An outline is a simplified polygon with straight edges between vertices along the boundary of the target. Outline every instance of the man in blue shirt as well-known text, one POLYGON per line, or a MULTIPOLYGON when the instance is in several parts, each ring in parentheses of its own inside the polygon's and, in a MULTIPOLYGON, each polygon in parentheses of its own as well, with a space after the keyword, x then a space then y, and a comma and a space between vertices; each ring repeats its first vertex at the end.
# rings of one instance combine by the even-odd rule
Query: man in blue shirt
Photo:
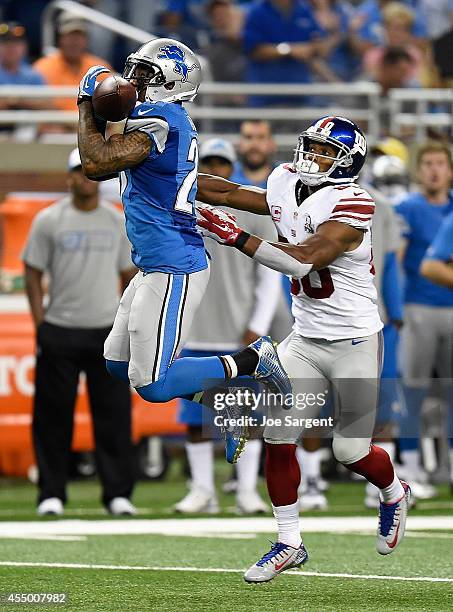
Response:
MULTIPOLYGON (((81 80, 78 97, 79 115, 78 139, 83 168, 87 176, 99 180, 118 172, 121 176, 121 193, 125 211, 127 233, 132 246, 132 259, 139 271, 123 294, 111 333, 106 341, 104 354, 109 372, 128 381, 142 397, 149 402, 164 402, 176 397, 192 399, 202 391, 207 381, 218 381, 248 374, 260 379, 262 368, 267 380, 277 390, 280 380, 284 385, 280 392, 291 392, 289 380, 283 371, 270 338, 261 338, 238 354, 198 358, 174 359, 185 343, 194 317, 209 281, 209 268, 202 238, 196 227, 194 204, 197 189, 198 145, 196 128, 181 102, 191 101, 196 97, 201 80, 201 67, 195 54, 183 44, 171 39, 156 39, 145 44, 128 57, 123 74, 136 88, 139 102, 126 122, 124 135, 116 134, 106 140, 94 116, 92 101, 98 75, 109 71, 102 66, 93 66, 81 80), (265 351, 268 365, 262 364, 265 351)), ((226 457, 234 463, 244 446, 246 432, 242 428, 232 442, 226 457)))
MULTIPOLYGON (((27 42, 25 28, 17 23, 12 22, 0 24, 0 85, 43 85, 44 81, 41 75, 31 67, 26 58, 27 54, 27 42)), ((12 105, 6 102, 6 108, 18 108, 19 101, 15 100, 12 105)), ((5 101, 4 98, 1 102, 3 109, 5 101)))
MULTIPOLYGON (((248 57, 247 80, 253 83, 309 83, 312 79, 310 61, 317 53, 316 39, 322 35, 322 31, 315 19, 311 8, 304 3, 294 0, 261 0, 250 7, 245 23, 243 36, 245 51, 248 57)), ((253 96, 250 101, 254 106, 262 106, 270 104, 293 104, 299 101, 294 97, 285 97, 253 96)))
MULTIPOLYGON (((428 248, 433 241, 447 215, 453 211, 453 200, 450 193, 450 187, 453 176, 453 168, 451 156, 448 146, 435 142, 426 144, 419 151, 417 160, 418 178, 421 190, 402 201, 396 208, 404 224, 403 235, 406 241, 403 263, 406 278, 405 295, 405 324, 402 335, 403 355, 403 374, 408 414, 401 424, 401 436, 400 444, 402 460, 412 479, 416 481, 416 474, 420 471, 418 450, 421 406, 426 396, 434 368, 440 378, 451 378, 453 347, 453 292, 449 289, 435 284, 420 274, 420 265, 428 248)), ((418 496, 431 496, 435 491, 421 490, 418 496)))
MULTIPOLYGON (((434 241, 428 250, 421 266, 421 274, 426 278, 436 284, 446 287, 451 291, 453 287, 453 212, 448 215, 443 223, 440 230, 436 236, 434 241)), ((450 387, 449 404, 448 427, 448 433, 450 445, 450 479, 453 488, 453 399, 452 389, 450 387)))

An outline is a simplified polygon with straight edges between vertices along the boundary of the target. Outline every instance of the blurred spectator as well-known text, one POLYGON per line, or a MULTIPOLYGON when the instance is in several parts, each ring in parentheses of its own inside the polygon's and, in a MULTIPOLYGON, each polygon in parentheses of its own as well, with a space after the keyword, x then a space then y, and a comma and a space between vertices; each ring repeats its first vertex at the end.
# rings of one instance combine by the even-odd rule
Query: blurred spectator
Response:
MULTIPOLYGON (((382 45, 386 43, 385 39, 383 19, 383 10, 389 4, 393 4, 392 0, 364 0, 357 9, 350 23, 351 31, 351 42, 358 53, 362 54, 372 47, 382 45)), ((427 32, 422 12, 413 6, 413 2, 407 0, 404 4, 411 6, 415 12, 415 18, 412 27, 412 33, 414 37, 414 41, 420 46, 424 47, 426 42, 427 32)))
MULTIPOLYGON (((17 23, 0 23, 0 85, 40 85, 44 84, 44 79, 38 72, 31 67, 27 60, 27 40, 25 28, 17 23)), ((5 99, 0 101, 3 108, 18 108, 17 105, 12 106, 8 104, 4 106, 5 99)))
MULTIPOLYGON (((88 69, 93 65, 100 64, 112 69, 110 65, 103 59, 88 53, 87 49, 88 39, 86 22, 67 13, 63 13, 58 20, 58 50, 51 54, 36 61, 34 67, 44 78, 48 85, 78 86, 80 81, 88 69)), ((54 106, 60 110, 77 110, 76 95, 70 98, 59 98, 54 100, 54 106)))
MULTIPOLYGON (((44 80, 40 74, 31 67, 27 60, 27 41, 25 29, 22 25, 12 22, 0 24, 0 85, 44 85, 44 80)), ((39 109, 45 107, 45 102, 39 99, 34 99, 30 96, 7 97, 9 98, 0 97, 0 110, 27 109, 39 109)), ((15 139, 30 140, 35 136, 36 131, 33 126, 0 126, 1 134, 9 134, 14 133, 15 139)))
POLYGON ((113 206, 99 200, 99 183, 87 179, 82 170, 79 152, 75 148, 68 160, 70 194, 37 214, 33 222, 22 257, 25 263, 27 296, 36 330, 37 352, 33 414, 33 440, 39 473, 38 514, 63 514, 73 428, 74 410, 80 373, 84 371, 86 375, 96 446, 96 460, 103 491, 102 502, 111 514, 136 514, 130 500, 134 483, 133 451, 131 437, 131 400, 129 386, 121 380, 111 378, 105 367, 103 344, 112 326, 119 297, 120 279, 123 291, 136 271, 130 260, 130 246, 125 233, 122 216, 113 206), (49 274, 50 292, 48 307, 44 307, 44 286, 43 279, 45 273, 49 274))
POLYGON ((382 88, 382 96, 386 95, 389 89, 394 88, 415 87, 419 84, 413 79, 414 67, 414 62, 413 58, 409 52, 403 48, 399 47, 391 47, 386 49, 383 53, 381 61, 377 67, 374 75, 374 79, 382 88))
MULTIPOLYGON (((322 30, 316 22, 312 8, 308 5, 297 0, 260 0, 251 6, 247 15, 244 28, 244 45, 248 60, 247 71, 247 81, 254 83, 307 83, 313 80, 312 66, 311 61, 318 52, 317 42, 322 34, 322 30)), ((295 97, 286 97, 273 98, 269 96, 252 96, 249 102, 257 107, 270 104, 293 105, 301 102, 295 97)))
MULTIPOLYGON (((83 3, 104 14, 124 21, 133 26, 155 35, 158 35, 158 17, 164 8, 164 0, 129 0, 125 2, 121 0, 85 0, 83 3)), ((90 50, 95 54, 106 58, 112 63, 118 62, 122 66, 124 62, 124 56, 136 50, 138 43, 125 38, 121 38, 121 45, 117 44, 118 36, 106 28, 92 24, 89 27, 90 50)))
POLYGON ((273 137, 271 125, 268 121, 256 119, 258 120, 247 120, 243 121, 240 127, 240 136, 238 146, 238 150, 240 161, 235 163, 235 165, 231 180, 240 184, 251 185, 266 188, 267 184, 267 180, 274 167, 273 158, 276 151, 276 144, 273 137))
POLYGON ((28 35, 29 49, 30 56, 34 59, 41 55, 41 26, 42 14, 44 10, 52 0, 28 0, 25 2, 19 2, 16 0, 1 0, 3 7, 2 19, 6 21, 13 21, 21 23, 26 29, 28 35))
MULTIPOLYGON (((438 286, 420 275, 420 265, 425 254, 445 219, 453 210, 453 198, 450 190, 453 177, 453 164, 449 146, 433 141, 421 147, 417 157, 417 178, 420 184, 420 192, 411 194, 395 208, 403 223, 403 234, 406 243, 403 254, 403 264, 405 275, 405 323, 402 336, 402 367, 408 413, 401 422, 402 436, 400 440, 401 459, 408 479, 418 482, 420 473, 419 444, 421 408, 430 386, 430 382, 434 369, 440 379, 451 380, 452 375, 453 337, 453 293, 450 289, 438 286)), ((426 491, 422 486, 420 492, 414 491, 416 497, 431 496, 436 492, 431 489, 426 491)))
MULTIPOLYGON (((211 274, 206 293, 201 302, 181 357, 203 357, 207 355, 231 353, 253 341, 268 331, 276 309, 280 285, 280 274, 265 268, 252 260, 250 264, 231 249, 225 249, 210 240, 207 247, 211 256, 211 274), (223 325, 228 320, 228 326, 223 325)), ((205 434, 213 417, 199 404, 183 399, 180 404, 179 421, 188 425, 188 439, 186 446, 191 475, 191 490, 174 508, 181 513, 218 512, 218 506, 214 483, 214 448, 212 440, 205 434)), ((252 436, 237 464, 237 483, 236 502, 239 513, 252 513, 265 512, 269 509, 257 492, 257 482, 261 450, 261 430, 255 427, 251 431, 252 436)), ((236 155, 233 146, 227 141, 213 137, 200 146, 200 171, 231 180, 236 155)), ((248 231, 274 239, 275 230, 269 217, 265 217, 227 208, 244 224, 248 231)))
POLYGON ((400 2, 391 2, 385 6, 382 12, 383 20, 383 44, 369 49, 364 55, 363 64, 366 72, 372 79, 376 78, 376 74, 381 70, 383 57, 387 49, 393 47, 398 47, 402 48, 410 55, 413 60, 411 78, 414 82, 428 86, 432 77, 431 62, 428 56, 427 50, 420 49, 414 36, 413 31, 415 20, 415 15, 414 11, 400 2))
POLYGON ((324 61, 324 66, 318 65, 318 74, 321 70, 325 81, 350 81, 358 71, 360 67, 360 60, 349 42, 349 23, 351 12, 342 0, 309 0, 314 12, 315 19, 325 35, 319 45, 320 61, 324 61))
POLYGON ((235 4, 233 0, 209 0, 206 8, 210 27, 208 43, 201 49, 209 62, 212 75, 214 80, 225 82, 240 82, 244 80, 245 60, 241 39, 244 16, 243 10, 235 4))
POLYGON ((161 33, 165 36, 181 40, 191 48, 197 50, 206 44, 207 38, 208 23, 206 11, 207 0, 164 0, 164 9, 161 14, 160 19, 161 33))
POLYGON ((428 36, 431 39, 436 39, 438 38, 453 28, 453 0, 418 0, 417 5, 422 13, 428 36))

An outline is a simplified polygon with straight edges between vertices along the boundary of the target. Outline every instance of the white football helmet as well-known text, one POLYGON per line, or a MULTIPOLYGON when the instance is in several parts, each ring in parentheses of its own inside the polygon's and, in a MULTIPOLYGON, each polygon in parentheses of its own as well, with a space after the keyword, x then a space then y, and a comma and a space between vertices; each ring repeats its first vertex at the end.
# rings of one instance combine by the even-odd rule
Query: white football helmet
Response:
POLYGON ((135 81, 138 94, 145 90, 145 100, 151 102, 162 101, 166 102, 191 101, 196 97, 202 76, 200 63, 193 51, 185 45, 176 40, 165 38, 160 38, 148 42, 143 45, 135 52, 128 56, 123 73, 125 79, 135 81))

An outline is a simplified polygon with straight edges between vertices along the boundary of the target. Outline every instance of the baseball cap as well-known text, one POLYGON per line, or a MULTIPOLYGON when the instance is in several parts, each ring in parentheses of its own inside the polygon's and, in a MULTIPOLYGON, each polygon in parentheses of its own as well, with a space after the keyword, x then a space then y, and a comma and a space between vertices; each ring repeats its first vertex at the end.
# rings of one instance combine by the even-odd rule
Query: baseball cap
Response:
POLYGON ((87 24, 85 20, 77 17, 70 13, 62 13, 58 19, 58 34, 65 34, 70 33, 76 31, 80 31, 86 33, 87 29, 87 24))
POLYGON ((222 158, 233 164, 234 164, 237 159, 235 150, 232 144, 227 140, 216 138, 212 138, 203 142, 200 147, 199 158, 201 160, 211 157, 217 157, 222 158))
POLYGON ((68 161, 68 170, 71 171, 81 168, 82 166, 80 155, 78 148, 74 148, 76 149, 72 150, 69 156, 68 161))
POLYGON ((26 40, 26 32, 25 27, 20 24, 16 22, 5 22, 0 24, 0 42, 6 42, 13 41, 26 40))
POLYGON ((390 156, 398 157, 406 166, 409 164, 409 152, 405 144, 399 140, 393 137, 389 137, 385 139, 377 142, 376 142, 372 148, 372 151, 377 151, 385 155, 390 156))

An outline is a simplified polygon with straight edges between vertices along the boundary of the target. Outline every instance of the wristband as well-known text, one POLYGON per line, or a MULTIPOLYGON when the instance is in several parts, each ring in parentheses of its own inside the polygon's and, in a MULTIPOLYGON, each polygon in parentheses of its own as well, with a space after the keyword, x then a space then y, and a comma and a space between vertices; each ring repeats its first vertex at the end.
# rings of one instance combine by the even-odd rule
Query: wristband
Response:
POLYGON ((242 231, 234 244, 234 245, 237 249, 242 250, 246 242, 249 238, 251 234, 245 231, 242 231))

